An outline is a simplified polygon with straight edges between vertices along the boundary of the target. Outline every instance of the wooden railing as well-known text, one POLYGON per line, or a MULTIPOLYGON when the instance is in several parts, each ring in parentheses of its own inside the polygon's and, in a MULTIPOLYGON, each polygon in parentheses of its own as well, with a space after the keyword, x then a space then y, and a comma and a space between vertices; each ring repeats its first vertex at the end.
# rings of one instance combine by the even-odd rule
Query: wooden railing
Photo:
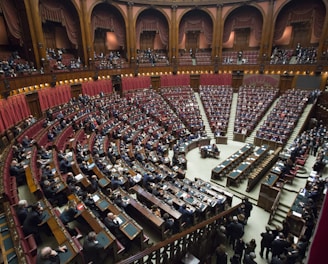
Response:
POLYGON ((120 264, 126 264, 133 263, 137 264, 150 263, 178 263, 188 251, 203 260, 207 254, 211 254, 213 252, 215 244, 212 239, 220 225, 224 225, 226 222, 226 218, 234 214, 240 205, 239 204, 214 216, 196 225, 189 228, 182 232, 172 236, 171 237, 128 258, 117 263, 120 264))
POLYGON ((278 192, 273 204, 271 208, 269 217, 268 224, 271 224, 274 217, 277 211, 280 201, 281 191, 283 186, 282 185, 279 192, 278 192))
MULTIPOLYGON (((162 66, 146 67, 140 67, 136 70, 132 63, 128 68, 99 70, 91 67, 85 70, 77 71, 51 72, 51 73, 27 75, 22 75, 12 78, 4 78, 0 79, 0 92, 10 91, 26 87, 26 92, 30 92, 34 90, 35 85, 50 83, 54 81, 54 79, 58 82, 63 81, 61 82, 69 81, 80 82, 86 78, 88 79, 96 75, 100 78, 103 76, 126 75, 136 74, 147 75, 153 77, 175 72, 177 73, 198 74, 209 72, 218 72, 215 68, 219 67, 220 71, 232 72, 255 73, 261 71, 266 74, 274 72, 277 74, 282 74, 285 72, 296 74, 303 74, 307 72, 315 73, 317 69, 317 64, 310 65, 306 64, 292 65, 272 65, 267 63, 263 65, 262 64, 250 65, 247 64, 241 65, 234 64, 224 65, 220 63, 217 67, 214 64, 210 65, 172 65, 161 67, 162 66)), ((322 65, 322 72, 328 71, 328 65, 325 61, 322 65)))

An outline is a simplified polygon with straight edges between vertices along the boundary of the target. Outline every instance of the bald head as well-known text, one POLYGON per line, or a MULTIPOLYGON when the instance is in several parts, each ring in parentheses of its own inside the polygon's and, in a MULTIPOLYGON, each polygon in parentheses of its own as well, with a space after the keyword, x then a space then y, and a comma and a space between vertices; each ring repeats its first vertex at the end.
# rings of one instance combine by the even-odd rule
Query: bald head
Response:
POLYGON ((108 218, 112 220, 115 219, 116 215, 112 214, 114 213, 109 212, 107 215, 108 218))
POLYGON ((41 258, 46 259, 47 259, 52 255, 52 251, 53 251, 51 247, 47 246, 47 247, 42 248, 40 253, 41 257, 41 258))

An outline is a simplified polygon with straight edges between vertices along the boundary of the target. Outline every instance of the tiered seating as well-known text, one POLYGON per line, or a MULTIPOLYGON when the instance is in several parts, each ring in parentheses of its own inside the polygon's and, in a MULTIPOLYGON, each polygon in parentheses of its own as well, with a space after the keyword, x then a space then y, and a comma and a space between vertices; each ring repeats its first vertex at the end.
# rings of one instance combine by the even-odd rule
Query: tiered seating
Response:
POLYGON ((197 51, 195 54, 196 64, 199 65, 211 65, 212 62, 211 57, 211 52, 209 51, 197 51))
POLYGON ((289 138, 291 133, 296 125, 300 116, 302 113, 307 103, 310 92, 303 90, 288 90, 285 94, 281 96, 278 102, 275 107, 271 112, 260 128, 256 133, 256 138, 279 143, 280 144, 285 144, 289 138))
POLYGON ((234 133, 238 133, 247 136, 252 132, 267 110, 273 102, 278 96, 278 88, 260 87, 248 87, 244 86, 239 88, 236 116, 234 126, 234 133))
POLYGON ((158 66, 166 66, 169 64, 167 56, 167 52, 162 50, 151 50, 150 49, 146 50, 138 51, 137 56, 137 63, 141 66, 145 67, 158 66))
POLYGON ((179 64, 182 65, 192 65, 192 56, 188 53, 180 53, 179 58, 179 64))
MULTIPOLYGON (((190 132, 184 127, 176 127, 177 123, 181 125, 181 120, 175 115, 161 96, 152 90, 142 90, 127 94, 127 98, 111 97, 95 97, 81 96, 76 100, 71 102, 58 113, 53 113, 55 120, 49 124, 34 137, 39 147, 47 144, 47 130, 59 124, 63 119, 62 114, 67 121, 66 126, 62 127, 52 144, 56 146, 51 151, 50 167, 56 169, 55 173, 58 186, 61 185, 67 198, 76 200, 82 208, 80 215, 99 236, 105 237, 109 241, 106 247, 112 249, 115 261, 125 249, 125 245, 110 234, 101 221, 108 210, 116 214, 120 214, 128 222, 121 226, 133 241, 140 241, 140 247, 149 239, 140 232, 142 228, 114 204, 116 198, 108 195, 112 194, 114 174, 125 183, 121 186, 127 190, 137 184, 142 185, 151 195, 155 196, 154 191, 167 181, 171 181, 179 175, 175 170, 168 157, 169 144, 175 144, 175 138, 171 136, 173 130, 178 137, 189 139, 190 132), (83 191, 101 199, 94 205, 99 209, 90 208, 83 198, 85 194, 69 195, 73 191, 66 182, 67 177, 59 168, 57 159, 60 150, 75 163, 71 164, 73 173, 76 177, 77 183, 83 191), (80 153, 79 149, 86 150, 82 160, 94 163, 99 159, 103 160, 105 167, 109 168, 111 174, 101 170, 95 165, 84 172, 76 156, 80 153), (97 177, 99 188, 91 187, 90 182, 94 173, 97 177), (73 121, 77 124, 77 128, 71 126, 73 121), (149 175, 150 179, 149 184, 145 181, 149 175), (111 154, 115 154, 115 160, 111 159, 111 154), (95 124, 94 129, 89 124, 95 124)), ((58 213, 46 199, 40 199, 47 214, 45 222, 54 234, 59 244, 59 239, 63 239, 64 244, 68 246, 71 258, 74 258, 83 249, 77 238, 72 238, 58 218, 58 213)), ((38 198, 43 196, 42 190, 36 194, 32 187, 37 189, 41 178, 41 170, 37 165, 37 147, 33 146, 28 168, 30 183, 30 189, 38 198)), ((197 104, 193 95, 192 88, 166 88, 168 96, 177 93, 177 98, 181 99, 191 116, 197 104)), ((148 204, 140 205, 134 203, 135 209, 140 210, 142 217, 152 221, 161 232, 163 239, 167 237, 163 217, 155 217, 149 209, 144 209, 148 204)), ((170 198, 175 204, 175 210, 168 205, 162 207, 163 213, 167 209, 171 216, 178 216, 177 210, 184 201, 176 195, 171 194, 170 198)), ((207 212, 206 207, 214 208, 214 204, 207 204, 209 200, 205 199, 199 209, 207 212)), ((198 194, 198 200, 202 197, 209 198, 212 193, 193 190, 198 194)), ((28 255, 33 253, 33 242, 29 248, 27 244, 23 251, 28 255)), ((16 200, 10 200, 13 205, 18 202, 18 194, 16 200)), ((16 189, 6 185, 6 190, 16 189)), ((7 157, 9 162, 12 156, 7 153, 7 157)), ((37 122, 34 126, 39 127, 41 123, 37 122)), ((8 195, 8 199, 13 197, 12 193, 8 195)), ((29 129, 27 135, 35 129, 29 129)), ((199 144, 194 144, 195 148, 199 144)), ((9 174, 5 178, 9 179, 9 174)))
POLYGON ((302 47, 299 43, 298 46, 294 49, 284 49, 276 47, 273 49, 272 54, 270 60, 270 64, 312 64, 317 62, 317 48, 313 47, 302 47))
POLYGON ((236 64, 237 62, 237 53, 239 52, 235 51, 223 51, 222 54, 222 64, 236 64))
POLYGON ((161 88, 161 94, 174 110, 178 116, 184 123, 189 130, 189 131, 193 133, 198 132, 204 132, 204 126, 203 122, 197 102, 192 87, 173 87, 171 88, 161 88))
POLYGON ((243 63, 248 64, 256 64, 258 63, 259 51, 257 50, 251 50, 247 51, 248 50, 244 51, 243 52, 243 58, 241 58, 245 60, 245 62, 243 63))
POLYGON ((228 86, 221 86, 210 85, 206 86, 200 86, 200 97, 202 101, 212 132, 216 134, 221 136, 226 134, 230 115, 230 111, 233 93, 233 89, 228 86))
POLYGON ((154 119, 161 126, 165 129, 169 137, 167 143, 171 143, 174 138, 173 134, 180 138, 180 133, 185 129, 185 125, 181 121, 163 98, 163 97, 156 93, 152 90, 146 90, 127 94, 127 98, 142 108, 143 112, 154 119))
POLYGON ((257 50, 245 50, 247 51, 242 51, 241 53, 237 51, 223 51, 222 54, 222 63, 225 64, 257 64, 258 62, 259 51, 257 50))

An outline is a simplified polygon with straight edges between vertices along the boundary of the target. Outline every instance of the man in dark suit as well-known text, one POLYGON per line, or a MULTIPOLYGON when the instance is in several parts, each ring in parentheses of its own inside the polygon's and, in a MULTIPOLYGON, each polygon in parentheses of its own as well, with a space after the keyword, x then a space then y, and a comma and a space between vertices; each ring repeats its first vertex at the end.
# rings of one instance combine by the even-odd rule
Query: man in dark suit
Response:
POLYGON ((233 249, 235 248, 235 244, 236 240, 240 239, 243 236, 244 232, 244 227, 238 220, 237 216, 234 216, 232 221, 227 227, 227 231, 230 239, 229 241, 233 248, 233 249))
POLYGON ((28 204, 26 200, 20 200, 18 203, 17 209, 16 210, 16 214, 21 224, 21 226, 24 222, 28 214, 28 204))
POLYGON ((61 161, 60 159, 59 165, 60 171, 65 174, 66 173, 70 171, 71 171, 72 165, 70 161, 69 162, 65 156, 61 161))
POLYGON ((20 164, 15 160, 14 159, 11 163, 10 168, 10 175, 16 177, 16 180, 17 184, 22 185, 26 182, 25 170, 24 166, 23 166, 20 164))
POLYGON ((33 234, 35 240, 38 245, 41 243, 40 231, 39 227, 42 222, 43 218, 43 209, 40 204, 39 205, 38 203, 31 206, 31 210, 27 215, 25 221, 24 219, 23 227, 23 231, 25 235, 26 236, 32 234, 33 234))
POLYGON ((117 175, 114 175, 111 180, 111 184, 112 190, 115 190, 120 187, 123 187, 124 183, 124 182, 119 179, 117 175))
POLYGON ((266 232, 262 232, 261 235, 262 239, 261 240, 261 245, 260 256, 263 257, 264 250, 266 250, 266 259, 268 259, 269 252, 271 248, 271 244, 274 239, 274 236, 272 232, 268 226, 266 226, 266 232))
POLYGON ((187 226, 190 226, 192 224, 193 220, 193 213, 187 209, 187 208, 186 204, 184 204, 180 206, 178 210, 181 213, 182 217, 181 215, 182 222, 186 222, 187 226))
POLYGON ((274 239, 271 245, 272 253, 272 257, 276 256, 280 256, 281 254, 285 254, 287 251, 287 249, 290 245, 286 240, 283 234, 284 233, 279 233, 278 237, 274 239))
POLYGON ((106 215, 108 216, 104 218, 104 222, 105 226, 109 229, 112 234, 114 234, 117 239, 123 244, 127 251, 131 245, 129 240, 123 233, 120 229, 120 224, 118 219, 117 216, 110 212, 106 215))
POLYGON ((106 254, 104 247, 97 241, 96 237, 96 233, 92 231, 92 232, 89 233, 84 241, 83 247, 83 251, 85 263, 87 263, 91 262, 95 264, 102 263, 102 262, 105 258, 106 254))

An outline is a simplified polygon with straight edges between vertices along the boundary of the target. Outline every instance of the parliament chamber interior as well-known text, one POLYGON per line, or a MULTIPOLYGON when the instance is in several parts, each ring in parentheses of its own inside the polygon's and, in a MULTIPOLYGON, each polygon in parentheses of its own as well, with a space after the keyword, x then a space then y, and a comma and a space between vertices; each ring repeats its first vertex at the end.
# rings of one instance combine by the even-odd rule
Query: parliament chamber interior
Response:
POLYGON ((325 263, 328 202, 325 198, 328 185, 327 169, 328 157, 328 29, 327 0, 208 0, 136 1, 114 0, 0 0, 0 200, 0 263, 18 264, 65 263, 91 264, 164 263, 227 263, 318 264, 325 263))

